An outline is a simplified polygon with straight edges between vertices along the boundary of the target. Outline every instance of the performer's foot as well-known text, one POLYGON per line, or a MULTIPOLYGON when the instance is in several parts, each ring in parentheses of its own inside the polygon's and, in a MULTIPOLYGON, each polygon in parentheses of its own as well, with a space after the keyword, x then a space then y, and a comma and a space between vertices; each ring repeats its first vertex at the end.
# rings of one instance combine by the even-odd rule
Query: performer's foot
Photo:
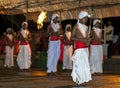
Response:
POLYGON ((87 84, 88 83, 83 83, 78 86, 84 86, 84 88, 87 84))
POLYGON ((97 76, 101 76, 103 74, 101 73, 96 73, 97 76))
POLYGON ((51 76, 53 74, 51 73, 47 73, 46 77, 47 76, 51 76))
POLYGON ((83 83, 84 84, 76 84, 73 86, 77 88, 81 87, 85 87, 87 85, 83 83))
POLYGON ((52 76, 57 76, 56 72, 54 72, 53 71, 52 76))
POLYGON ((64 69, 61 71, 65 72, 68 70, 64 69))

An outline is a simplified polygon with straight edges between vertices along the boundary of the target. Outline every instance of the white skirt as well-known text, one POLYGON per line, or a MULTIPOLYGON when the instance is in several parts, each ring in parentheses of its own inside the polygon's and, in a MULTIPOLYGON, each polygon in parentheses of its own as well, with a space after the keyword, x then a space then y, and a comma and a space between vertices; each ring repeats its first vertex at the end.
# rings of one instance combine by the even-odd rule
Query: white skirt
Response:
POLYGON ((10 46, 6 46, 6 53, 5 60, 4 67, 8 67, 9 68, 13 66, 14 66, 14 47, 11 48, 10 46))
POLYGON ((89 55, 88 48, 81 48, 76 50, 75 50, 72 58, 73 62, 73 68, 71 76, 72 76, 73 81, 77 83, 78 84, 82 84, 82 83, 90 81, 92 79, 91 76, 89 63, 88 56, 89 55))
POLYGON ((20 69, 29 69, 31 65, 31 50, 29 45, 20 45, 19 47, 19 51, 17 59, 17 63, 20 69))
POLYGON ((66 69, 72 69, 72 57, 73 49, 73 45, 65 45, 64 47, 63 60, 63 70, 66 69))
POLYGON ((48 67, 47 72, 56 72, 57 70, 57 65, 60 55, 60 40, 56 40, 58 41, 49 41, 48 50, 47 54, 48 52, 47 60, 47 69, 48 67))
POLYGON ((102 45, 91 45, 91 47, 90 51, 91 49, 90 54, 90 62, 91 72, 92 74, 97 73, 102 73, 102 68, 103 54, 103 49, 102 45))

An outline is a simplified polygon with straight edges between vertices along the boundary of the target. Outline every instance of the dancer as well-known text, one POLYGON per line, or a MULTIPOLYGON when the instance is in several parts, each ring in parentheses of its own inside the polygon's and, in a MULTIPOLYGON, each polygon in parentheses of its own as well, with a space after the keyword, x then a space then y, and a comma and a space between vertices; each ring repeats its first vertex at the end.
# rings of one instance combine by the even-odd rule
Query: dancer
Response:
POLYGON ((73 56, 72 55, 73 65, 72 73, 71 75, 74 82, 76 82, 76 84, 80 85, 84 84, 92 79, 91 76, 90 68, 89 63, 89 58, 88 60, 89 54, 88 48, 89 42, 88 33, 88 29, 86 25, 85 24, 90 16, 86 11, 82 11, 79 13, 78 20, 78 21, 76 25, 74 26, 72 36, 72 40, 74 41, 75 49, 73 56))

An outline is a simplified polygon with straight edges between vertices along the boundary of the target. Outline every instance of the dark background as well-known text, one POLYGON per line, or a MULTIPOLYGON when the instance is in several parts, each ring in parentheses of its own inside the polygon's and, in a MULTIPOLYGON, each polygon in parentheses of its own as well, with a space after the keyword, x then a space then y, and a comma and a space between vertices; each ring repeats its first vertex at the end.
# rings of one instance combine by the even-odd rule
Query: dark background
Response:
MULTIPOLYGON (((21 23, 24 21, 25 21, 25 16, 21 14, 19 15, 11 15, 13 16, 9 15, 0 15, 0 35, 4 34, 2 33, 5 32, 8 27, 11 27, 15 32, 19 31, 21 27, 21 23)), ((107 25, 107 21, 111 21, 113 25, 114 29, 114 35, 118 35, 120 31, 120 17, 111 17, 109 18, 104 18, 102 19, 105 25, 107 25)), ((38 29, 37 30, 37 25, 33 20, 29 20, 28 22, 29 26, 28 24, 28 28, 31 32, 33 30, 37 31, 38 29)), ((61 22, 63 29, 64 29, 66 24, 68 24, 68 23, 72 25, 73 28, 74 24, 78 21, 74 19, 70 19, 72 20, 65 20, 61 22)), ((49 23, 50 22, 45 23, 44 21, 44 24, 42 25, 44 25, 42 29, 46 30, 49 23)), ((87 24, 88 26, 89 23, 89 19, 87 24)))

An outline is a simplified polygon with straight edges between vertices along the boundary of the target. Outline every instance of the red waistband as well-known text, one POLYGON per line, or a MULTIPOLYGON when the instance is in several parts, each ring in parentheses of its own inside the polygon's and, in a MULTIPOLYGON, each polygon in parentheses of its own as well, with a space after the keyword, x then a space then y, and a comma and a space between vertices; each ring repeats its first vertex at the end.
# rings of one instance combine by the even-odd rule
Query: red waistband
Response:
POLYGON ((54 35, 52 35, 51 37, 50 35, 50 40, 53 41, 59 40, 59 37, 54 35))
POLYGON ((78 41, 76 41, 75 44, 75 49, 83 48, 87 48, 86 44, 82 42, 78 41))
POLYGON ((20 41, 20 45, 29 45, 29 42, 28 41, 24 42, 25 41, 20 41))
POLYGON ((90 44, 95 45, 99 45, 101 44, 97 41, 92 41, 92 43, 90 44))

